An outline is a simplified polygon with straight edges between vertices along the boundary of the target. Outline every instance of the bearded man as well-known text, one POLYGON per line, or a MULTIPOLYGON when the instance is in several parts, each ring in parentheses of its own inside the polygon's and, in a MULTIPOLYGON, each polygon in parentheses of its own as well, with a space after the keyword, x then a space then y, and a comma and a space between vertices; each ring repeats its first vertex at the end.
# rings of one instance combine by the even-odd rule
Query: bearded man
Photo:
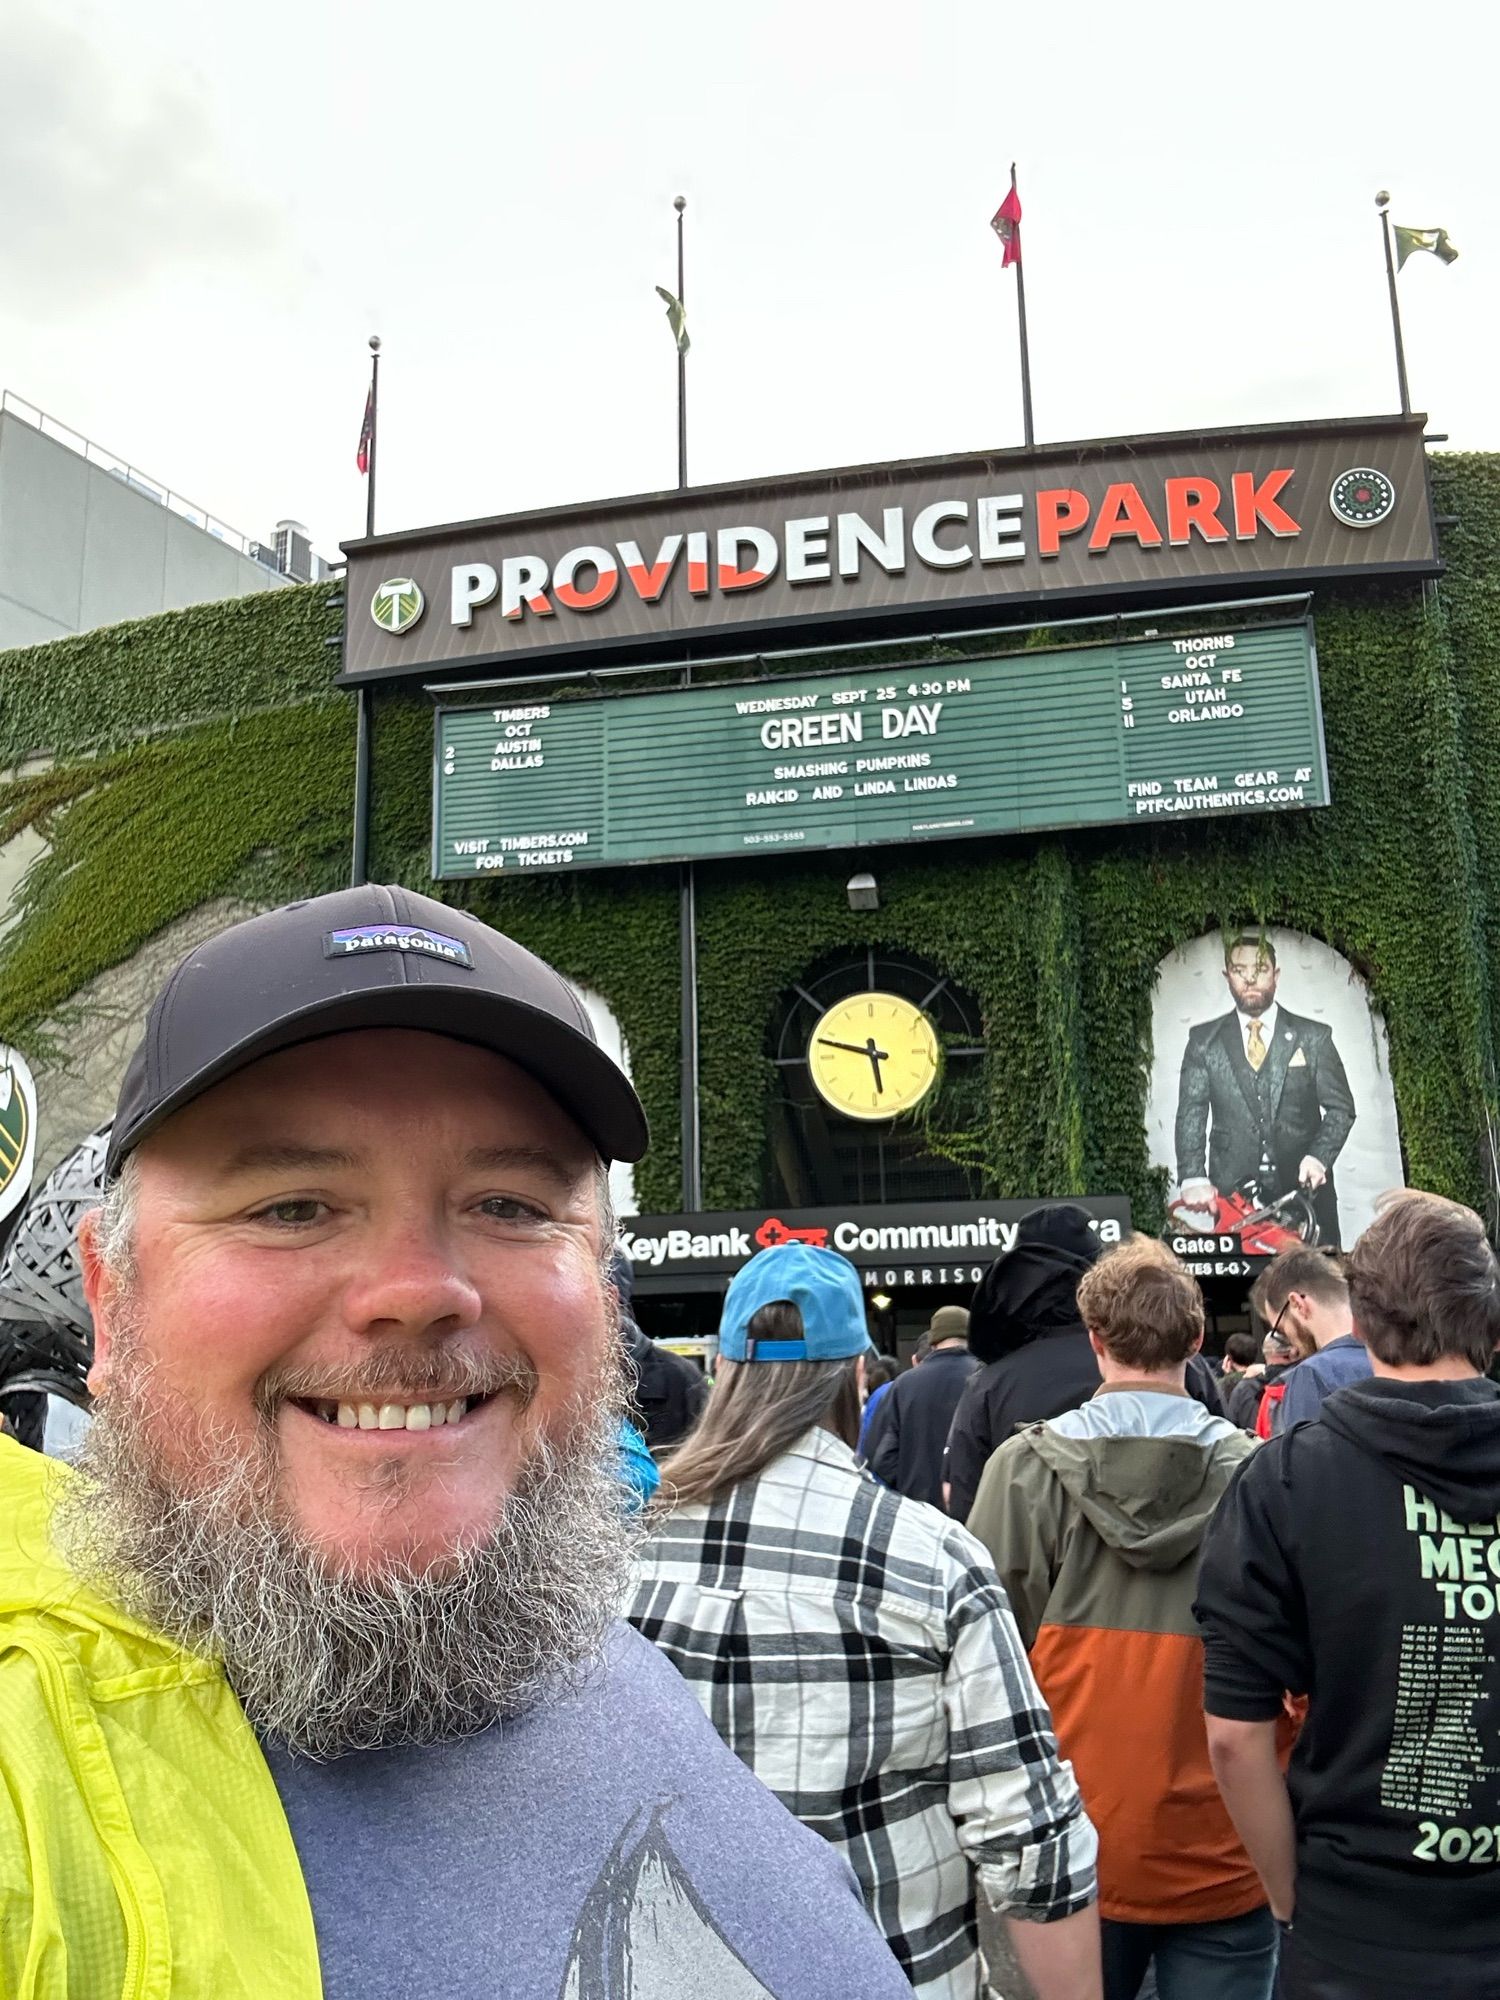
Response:
POLYGON ((622 1396, 606 1166, 645 1151, 645 1119, 626 1077, 599 1051, 579 1000, 553 970, 473 918, 401 889, 364 887, 270 912, 200 945, 166 982, 123 1082, 108 1155, 106 1200, 80 1234, 94 1333, 95 1420, 72 1471, 0 1439, 0 1993, 243 2000, 445 1995, 570 2000, 896 1996, 908 1990, 843 1866, 731 1757, 667 1662, 615 1618, 632 1551, 614 1449, 622 1396))
POLYGON ((1198 1216, 1203 1233, 1213 1233, 1217 1196, 1252 1184, 1260 1201, 1271 1201, 1299 1187, 1306 1192, 1323 1245, 1337 1246, 1341 1233, 1333 1169, 1356 1121, 1356 1106, 1329 1025, 1290 1012, 1278 1000, 1280 972, 1273 940, 1264 933, 1238 936, 1226 944, 1223 972, 1234 1010, 1190 1029, 1182 1064, 1175 1129, 1181 1207, 1198 1216))

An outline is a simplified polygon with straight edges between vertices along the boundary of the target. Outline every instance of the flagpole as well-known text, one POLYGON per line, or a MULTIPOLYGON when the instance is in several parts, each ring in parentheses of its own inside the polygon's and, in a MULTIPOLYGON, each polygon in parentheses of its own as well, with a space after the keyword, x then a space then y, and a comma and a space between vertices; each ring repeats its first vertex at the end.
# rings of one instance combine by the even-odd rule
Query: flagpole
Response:
POLYGON ((1401 413, 1408 416, 1411 411, 1396 274, 1388 209, 1390 193, 1382 189, 1375 197, 1381 223, 1400 396, 1401 413))
MULTIPOLYGON (((357 690, 355 779, 351 865, 351 887, 363 886, 368 880, 370 816, 372 712, 370 683, 362 681, 357 690)), ((371 335, 368 343, 372 359, 369 398, 370 417, 367 474, 366 537, 375 535, 377 429, 378 425, 378 375, 381 343, 379 335, 371 335)))
POLYGON ((381 342, 379 335, 372 335, 368 343, 372 358, 370 396, 370 427, 368 453, 366 535, 371 538, 375 533, 376 479, 376 462, 378 423, 378 377, 381 342))
MULTIPOLYGON (((693 1213, 702 1206, 702 1155, 700 1109, 700 1068, 695 870, 691 861, 681 864, 679 880, 680 997, 680 1114, 681 1196, 684 1212, 693 1213)), ((678 412, 678 487, 685 490, 688 484, 687 451, 686 355, 680 336, 677 343, 678 412)), ((685 275, 684 220, 686 198, 679 194, 674 200, 677 231, 677 298, 685 329, 685 275)))
MULTIPOLYGON (((1023 412, 1024 443, 1029 450, 1034 444, 1034 432, 1024 271, 1024 252, 1016 260, 1018 326, 1023 412)), ((1011 165, 1011 190, 1016 191, 1016 167, 1014 161, 1011 165)))
MULTIPOLYGON (((686 354, 679 339, 677 359, 678 394, 678 489, 685 489, 688 484, 687 461, 687 415, 686 354)), ((687 199, 679 194, 674 201, 677 232, 677 297, 685 318, 684 214, 687 199)))

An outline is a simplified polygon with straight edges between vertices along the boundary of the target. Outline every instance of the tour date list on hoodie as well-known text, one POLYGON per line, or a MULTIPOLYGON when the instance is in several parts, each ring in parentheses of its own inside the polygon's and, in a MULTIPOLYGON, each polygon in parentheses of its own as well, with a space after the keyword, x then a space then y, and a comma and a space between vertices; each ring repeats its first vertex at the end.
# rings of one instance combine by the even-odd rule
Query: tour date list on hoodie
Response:
POLYGON ((436 715, 434 875, 445 878, 898 843, 1063 827, 1290 810, 1327 804, 1328 788, 1312 626, 1305 620, 925 664, 607 696, 440 709, 436 715))

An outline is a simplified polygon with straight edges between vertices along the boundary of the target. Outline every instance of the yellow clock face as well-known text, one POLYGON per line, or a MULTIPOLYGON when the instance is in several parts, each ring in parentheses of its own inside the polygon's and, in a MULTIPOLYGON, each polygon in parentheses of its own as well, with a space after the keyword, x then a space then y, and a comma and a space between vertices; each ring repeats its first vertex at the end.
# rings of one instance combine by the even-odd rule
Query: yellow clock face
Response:
POLYGON ((851 1118, 873 1121, 886 1120, 914 1108, 933 1087, 939 1072, 939 1046, 933 1024, 917 1006, 894 994, 865 991, 840 1001, 826 1011, 813 1028, 808 1047, 809 1067, 814 1084, 827 1103, 851 1118))

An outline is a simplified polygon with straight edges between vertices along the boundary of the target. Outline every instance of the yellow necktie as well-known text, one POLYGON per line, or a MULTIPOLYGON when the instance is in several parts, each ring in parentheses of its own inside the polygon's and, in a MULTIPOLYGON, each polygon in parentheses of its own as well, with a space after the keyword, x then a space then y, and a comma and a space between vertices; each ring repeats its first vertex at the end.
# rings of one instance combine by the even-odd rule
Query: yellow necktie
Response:
POLYGON ((1258 1019, 1249 1023, 1248 1034, 1247 1057, 1252 1070, 1258 1072, 1265 1060, 1267 1052, 1264 1041, 1262 1026, 1258 1019))

